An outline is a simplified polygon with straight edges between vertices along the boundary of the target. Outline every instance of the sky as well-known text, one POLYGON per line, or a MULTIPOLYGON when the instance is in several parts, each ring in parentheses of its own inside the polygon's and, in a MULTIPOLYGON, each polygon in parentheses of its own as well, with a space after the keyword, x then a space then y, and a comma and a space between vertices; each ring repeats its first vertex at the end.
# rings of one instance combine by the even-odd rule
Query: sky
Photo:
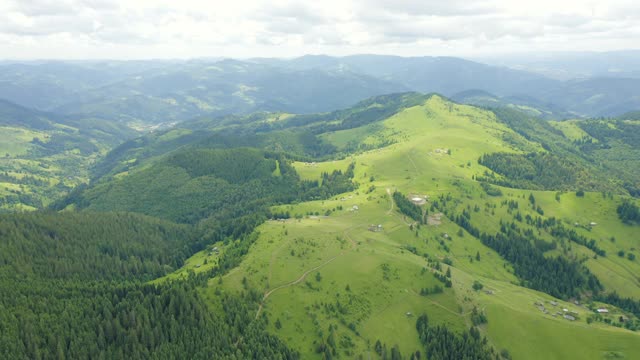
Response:
POLYGON ((513 53, 563 51, 608 51, 640 48, 640 2, 636 0, 583 1, 569 0, 325 0, 317 1, 241 0, 0 0, 0 59, 125 59, 225 57, 243 58, 256 57, 293 57, 308 54, 348 55, 353 54, 391 54, 405 56, 490 56, 513 53))

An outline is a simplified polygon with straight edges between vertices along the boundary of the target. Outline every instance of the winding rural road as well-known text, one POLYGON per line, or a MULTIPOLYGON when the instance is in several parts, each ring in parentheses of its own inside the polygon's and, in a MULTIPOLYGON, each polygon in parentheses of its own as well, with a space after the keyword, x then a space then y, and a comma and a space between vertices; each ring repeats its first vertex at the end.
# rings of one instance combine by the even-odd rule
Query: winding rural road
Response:
MULTIPOLYGON (((307 275, 322 268, 332 262, 332 261, 345 254, 344 250, 337 255, 327 260, 321 264, 313 268, 307 270, 298 278, 288 283, 278 286, 270 290, 265 293, 256 314, 255 318, 258 318, 263 308, 264 304, 268 297, 276 291, 298 284, 303 281, 307 275)), ((348 234, 348 230, 349 231, 358 226, 356 225, 344 230, 343 234, 351 243, 351 250, 353 250, 357 244, 348 234)))
POLYGON ((321 268, 325 266, 343 254, 344 253, 340 253, 340 254, 333 257, 321 264, 313 268, 306 271, 297 279, 288 283, 281 285, 270 290, 264 294, 262 301, 257 311, 256 315, 256 319, 257 319, 263 307, 264 303, 271 294, 278 290, 292 286, 297 284, 301 282, 305 279, 308 274, 321 268))

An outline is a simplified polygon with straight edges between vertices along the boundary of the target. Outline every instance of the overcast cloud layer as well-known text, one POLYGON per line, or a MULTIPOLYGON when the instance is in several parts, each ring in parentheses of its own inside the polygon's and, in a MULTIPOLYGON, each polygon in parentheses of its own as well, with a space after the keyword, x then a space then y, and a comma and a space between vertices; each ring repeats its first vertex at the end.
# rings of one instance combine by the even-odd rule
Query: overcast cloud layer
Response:
POLYGON ((407 56, 436 55, 478 56, 513 52, 582 50, 603 51, 640 48, 640 5, 637 0, 584 1, 570 0, 489 0, 485 1, 441 0, 327 0, 320 1, 246 0, 207 1, 181 0, 0 0, 0 59, 60 58, 65 59, 107 58, 114 59, 216 57, 286 57, 318 53, 337 55, 360 53, 394 54, 407 56))

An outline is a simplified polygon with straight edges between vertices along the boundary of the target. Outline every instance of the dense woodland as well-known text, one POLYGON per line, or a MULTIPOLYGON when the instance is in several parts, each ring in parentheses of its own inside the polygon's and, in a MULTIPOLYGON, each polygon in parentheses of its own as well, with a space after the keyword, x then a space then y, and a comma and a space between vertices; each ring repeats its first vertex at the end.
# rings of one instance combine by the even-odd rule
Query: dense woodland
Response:
POLYGON ((483 155, 477 162, 501 175, 501 178, 496 177, 491 172, 482 177, 477 177, 478 180, 488 181, 501 186, 527 189, 550 190, 566 190, 575 189, 577 185, 577 178, 586 176, 585 171, 569 161, 560 158, 549 153, 535 153, 525 154, 499 153, 483 155))
POLYGON ((0 322, 3 330, 0 334, 0 357, 8 359, 50 359, 117 358, 140 359, 148 358, 167 359, 200 359, 221 358, 226 359, 271 358, 294 359, 298 356, 286 347, 281 341, 264 331, 264 319, 255 322, 250 315, 254 299, 243 297, 221 297, 225 312, 221 314, 211 312, 201 299, 194 285, 184 282, 159 286, 138 284, 116 284, 112 282, 56 281, 28 280, 17 285, 3 279, 0 297, 0 322))
MULTIPOLYGON (((135 214, 99 213, 37 213, 4 215, 0 217, 0 313, 0 357, 10 359, 119 358, 227 358, 231 359, 260 358, 294 359, 298 356, 276 338, 264 332, 265 319, 254 321, 252 315, 260 295, 253 293, 221 297, 222 313, 212 312, 200 298, 197 287, 203 280, 196 277, 180 282, 151 285, 145 281, 167 274, 181 265, 184 259, 202 246, 193 228, 135 214)), ((226 253, 211 275, 237 265, 256 235, 244 237, 235 248, 226 253)))
POLYGON ((617 207, 617 213, 620 219, 624 222, 630 224, 640 224, 640 208, 632 202, 628 201, 624 201, 622 204, 617 207))
POLYGON ((79 213, 71 212, 62 214, 41 212, 23 214, 0 215, 0 236, 3 240, 1 244, 0 259, 3 275, 17 280, 31 277, 53 279, 63 279, 72 277, 79 280, 128 280, 132 279, 149 280, 162 276, 180 267, 186 258, 203 247, 195 233, 188 227, 137 214, 115 213, 79 213))

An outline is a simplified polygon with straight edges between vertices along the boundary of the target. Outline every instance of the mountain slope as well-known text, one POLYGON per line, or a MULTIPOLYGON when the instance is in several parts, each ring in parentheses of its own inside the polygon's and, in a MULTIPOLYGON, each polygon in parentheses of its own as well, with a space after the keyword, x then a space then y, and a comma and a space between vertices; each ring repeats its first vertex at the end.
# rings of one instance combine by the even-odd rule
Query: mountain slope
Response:
POLYGON ((267 320, 266 329, 305 358, 342 357, 380 357, 393 351, 404 355, 428 352, 416 329, 418 315, 427 314, 431 327, 445 326, 453 335, 486 337, 495 354, 511 354, 514 358, 563 357, 600 358, 602 354, 635 358, 640 352, 638 337, 640 293, 635 238, 638 225, 624 225, 616 214, 616 207, 629 197, 619 182, 601 173, 605 169, 571 140, 578 130, 555 127, 546 121, 508 110, 489 110, 453 103, 438 95, 400 94, 367 100, 355 108, 333 113, 301 116, 263 113, 237 118, 198 119, 187 126, 144 137, 117 151, 106 170, 86 189, 78 192, 67 202, 93 210, 130 210, 196 224, 209 248, 194 254, 181 269, 154 283, 187 278, 193 272, 207 282, 198 291, 215 312, 226 295, 251 292, 258 304, 247 317, 267 320), (484 162, 490 156, 543 159, 534 163, 543 168, 531 180, 537 187, 520 181, 519 174, 484 162), (225 272, 207 275, 220 264, 213 247, 239 255, 225 272), (281 199, 273 199, 258 191, 271 180, 282 185, 281 199), (549 157, 574 168, 575 178, 565 178, 562 166, 550 167, 549 157), (309 144, 323 144, 322 158, 307 151, 309 144), (217 201, 220 194, 231 194, 230 185, 240 193, 231 200, 217 201), (198 212, 196 217, 166 215, 184 209, 198 212), (269 166, 253 166, 245 155, 269 166), (594 309, 605 306, 610 313, 600 315, 594 309), (307 140, 293 147, 291 138, 307 140), (522 335, 519 342, 513 342, 513 333, 522 335), (171 168, 170 177, 160 173, 171 168))
MULTIPOLYGON (((306 358, 322 358, 317 352, 319 344, 329 344, 328 333, 337 339, 335 347, 339 356, 376 356, 373 344, 379 340, 388 350, 396 344, 402 354, 409 354, 421 349, 414 331, 413 314, 427 313, 433 321, 460 331, 473 323, 473 309, 484 312, 489 322, 479 328, 499 350, 506 349, 515 358, 538 358, 530 349, 538 348, 549 357, 568 357, 599 358, 602 352, 632 357, 639 353, 637 333, 626 331, 596 321, 587 326, 586 318, 596 318, 589 305, 576 306, 567 295, 566 302, 524 287, 534 285, 536 279, 526 276, 521 264, 457 225, 461 214, 487 234, 500 233, 502 222, 513 223, 521 234, 532 234, 513 239, 524 245, 530 242, 532 253, 566 259, 573 266, 557 272, 554 282, 574 271, 596 274, 607 291, 615 290, 638 299, 640 288, 632 274, 638 270, 638 263, 616 256, 618 249, 632 247, 636 228, 623 226, 612 211, 617 201, 603 198, 597 193, 578 198, 572 193, 564 193, 554 200, 554 192, 500 188, 500 194, 486 190, 472 178, 488 170, 476 162, 479 153, 543 151, 540 145, 522 138, 492 113, 450 103, 434 96, 423 105, 409 108, 383 121, 382 125, 398 142, 383 148, 362 153, 342 162, 296 163, 296 168, 309 179, 318 178, 324 171, 344 167, 347 161, 356 161, 355 180, 361 184, 357 190, 326 200, 277 207, 277 211, 300 215, 304 219, 265 223, 259 229, 261 235, 238 270, 225 277, 222 285, 210 280, 207 292, 240 290, 241 279, 246 278, 249 286, 261 289, 265 297, 263 310, 271 320, 270 330, 285 339, 306 358), (593 257, 592 250, 569 239, 525 221, 525 217, 548 219, 554 217, 573 229, 573 223, 598 222, 592 230, 578 225, 574 230, 607 251, 607 256, 593 257), (389 195, 396 190, 411 197, 429 198, 422 210, 428 214, 427 221, 412 221, 389 195), (421 289, 432 289, 437 283, 430 274, 445 274, 448 268, 450 263, 452 286, 435 295, 421 289), (579 320, 571 321, 556 315, 563 307, 579 313, 579 320), (534 239, 538 235, 540 249, 556 240, 557 249, 533 250, 534 239), (482 284, 488 292, 472 290, 475 280, 482 284), (583 257, 589 259, 584 267, 574 260, 583 257), (560 340, 568 333, 578 337, 565 341, 560 340), (523 334, 516 345, 512 333, 523 334), (610 277, 604 269, 610 269, 617 274, 610 277), (538 309, 536 303, 544 304, 545 312, 538 309), (615 233, 615 244, 607 239, 615 233), (528 196, 535 198, 535 207, 528 196)), ((357 128, 323 135, 337 147, 344 137, 360 136, 357 128)), ((580 293, 587 289, 585 285, 572 285, 580 293)), ((609 307, 613 313, 631 315, 627 312, 609 307)), ((537 271, 553 271, 538 263, 537 271)))

